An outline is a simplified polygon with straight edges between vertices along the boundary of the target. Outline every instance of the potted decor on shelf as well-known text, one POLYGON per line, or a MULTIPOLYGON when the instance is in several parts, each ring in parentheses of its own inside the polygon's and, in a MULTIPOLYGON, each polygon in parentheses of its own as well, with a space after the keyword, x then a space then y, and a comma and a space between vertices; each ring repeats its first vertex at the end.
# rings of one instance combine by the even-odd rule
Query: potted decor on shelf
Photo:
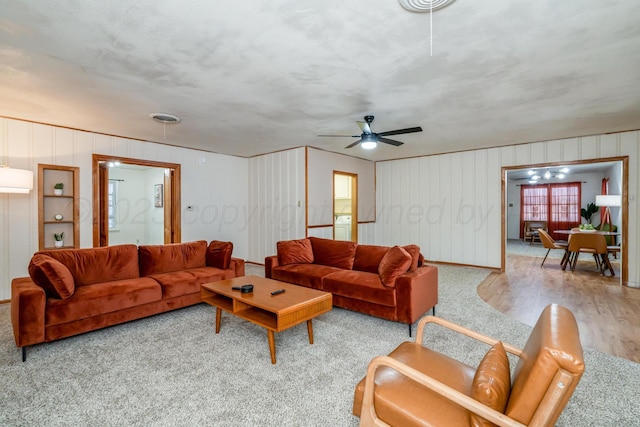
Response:
POLYGON ((586 209, 582 207, 581 211, 581 215, 587 222, 587 224, 591 224, 592 220, 592 217, 594 213, 598 212, 599 208, 598 206, 597 206, 593 203, 588 203, 586 209))
POLYGON ((61 196, 63 193, 64 184, 62 183, 56 183, 54 186, 54 195, 59 196, 61 196))
POLYGON ((63 237, 64 239, 64 232, 58 234, 56 233, 54 233, 54 237, 55 241, 54 243, 55 247, 62 247, 64 244, 63 237))

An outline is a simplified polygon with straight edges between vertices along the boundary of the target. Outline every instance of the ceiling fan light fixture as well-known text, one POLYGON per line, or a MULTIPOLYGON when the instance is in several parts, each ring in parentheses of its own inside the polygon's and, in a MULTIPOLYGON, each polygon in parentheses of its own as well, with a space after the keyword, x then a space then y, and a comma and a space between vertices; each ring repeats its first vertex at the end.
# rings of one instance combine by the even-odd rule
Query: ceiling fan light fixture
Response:
POLYGON ((376 135, 372 134, 366 134, 366 133, 361 135, 361 145, 363 149, 372 149, 376 148, 377 144, 377 139, 376 135))
POLYGON ((370 141, 366 142, 362 142, 361 145, 363 149, 373 149, 377 147, 377 142, 373 141, 370 141))

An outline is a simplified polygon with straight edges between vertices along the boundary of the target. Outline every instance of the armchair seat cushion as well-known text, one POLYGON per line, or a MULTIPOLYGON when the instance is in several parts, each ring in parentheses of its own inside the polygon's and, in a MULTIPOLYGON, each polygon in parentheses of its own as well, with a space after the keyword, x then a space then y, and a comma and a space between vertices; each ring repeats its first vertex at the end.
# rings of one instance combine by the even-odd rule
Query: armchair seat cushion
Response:
MULTIPOLYGON (((375 394, 376 412, 381 419, 390 425, 405 426, 435 426, 439 425, 468 426, 470 421, 469 411, 431 391, 425 387, 406 377, 391 368, 384 367, 377 370, 375 381, 375 394), (412 408, 406 412, 405 408, 412 408), (425 405, 426 400, 429 404, 425 405)), ((388 356, 428 375, 462 393, 470 395, 475 369, 443 354, 434 351, 414 342, 404 342, 388 356)), ((360 415, 361 411, 365 379, 356 386, 353 410, 354 415, 360 415)))
POLYGON ((45 314, 45 325, 50 326, 65 323, 70 321, 92 317, 156 301, 162 299, 162 291, 160 285, 154 280, 150 278, 133 278, 77 287, 74 294, 65 300, 48 298, 45 314))
POLYGON ((332 273, 324 277, 322 284, 322 290, 336 295, 391 307, 396 307, 396 293, 394 288, 387 287, 383 285, 379 275, 375 273, 371 273, 349 270, 342 270, 332 273))

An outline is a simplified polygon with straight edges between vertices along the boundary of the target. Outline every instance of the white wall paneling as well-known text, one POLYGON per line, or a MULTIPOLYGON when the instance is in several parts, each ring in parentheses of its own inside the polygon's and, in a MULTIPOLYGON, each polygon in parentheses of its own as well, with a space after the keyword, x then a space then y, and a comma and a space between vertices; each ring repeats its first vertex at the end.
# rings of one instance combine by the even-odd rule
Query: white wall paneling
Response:
MULTIPOLYGON (((248 254, 248 228, 240 218, 236 220, 230 215, 248 206, 247 192, 248 160, 241 158, 197 151, 148 142, 110 136, 9 119, 0 118, 0 160, 12 167, 30 169, 37 175, 37 163, 44 163, 80 167, 80 247, 92 247, 92 168, 91 157, 93 153, 117 155, 182 164, 182 240, 228 240, 234 243, 234 256, 246 259, 248 254), (193 202, 200 210, 196 215, 186 216, 184 210, 189 202, 193 202), (217 211, 218 217, 206 217, 202 214, 206 205, 208 212, 217 211), (203 164, 198 163, 201 155, 209 160, 203 164)), ((0 239, 0 300, 10 300, 10 283, 12 278, 26 276, 29 260, 37 248, 38 239, 37 218, 37 187, 28 195, 0 194, 0 229, 3 233, 0 239)))
POLYGON ((373 162, 339 154, 329 152, 308 147, 307 152, 308 158, 307 162, 308 190, 308 226, 333 224, 333 171, 347 172, 358 175, 358 221, 363 222, 375 220, 375 166, 373 162))
POLYGON ((305 213, 306 209, 305 178, 305 148, 299 148, 255 157, 250 159, 248 172, 249 204, 248 220, 249 232, 249 260, 258 263, 263 263, 266 256, 276 254, 276 241, 305 238, 305 213))

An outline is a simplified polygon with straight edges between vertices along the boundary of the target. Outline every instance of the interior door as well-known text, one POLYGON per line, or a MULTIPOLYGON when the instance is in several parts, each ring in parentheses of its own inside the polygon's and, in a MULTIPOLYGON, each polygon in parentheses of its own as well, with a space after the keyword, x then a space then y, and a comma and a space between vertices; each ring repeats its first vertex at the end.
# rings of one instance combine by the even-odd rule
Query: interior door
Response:
POLYGON ((334 240, 338 240, 357 241, 357 174, 344 172, 334 171, 333 178, 333 216, 334 220, 333 225, 333 234, 334 240))

